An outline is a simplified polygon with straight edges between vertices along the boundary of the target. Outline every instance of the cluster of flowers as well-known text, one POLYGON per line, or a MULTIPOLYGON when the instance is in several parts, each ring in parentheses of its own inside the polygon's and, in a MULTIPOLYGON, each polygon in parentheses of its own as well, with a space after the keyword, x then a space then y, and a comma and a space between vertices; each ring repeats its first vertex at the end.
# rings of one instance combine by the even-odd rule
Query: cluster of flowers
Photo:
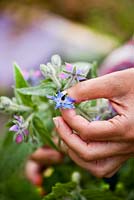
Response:
POLYGON ((9 130, 10 131, 14 132, 15 133, 14 137, 17 144, 18 142, 18 144, 26 140, 29 134, 29 132, 27 128, 27 126, 25 122, 23 117, 21 116, 14 115, 14 119, 13 121, 14 125, 11 126, 9 130))
MULTIPOLYGON (((78 63, 74 64, 68 63, 63 64, 59 55, 53 55, 50 62, 45 65, 43 63, 40 67, 40 71, 33 71, 28 74, 28 72, 23 73, 24 78, 29 82, 31 88, 37 92, 36 84, 40 88, 40 80, 44 81, 45 80, 49 79, 49 83, 53 83, 56 89, 55 90, 54 95, 50 95, 49 92, 43 97, 48 99, 47 103, 48 107, 54 102, 55 104, 55 109, 76 109, 79 113, 81 115, 86 118, 90 121, 95 120, 101 120, 108 119, 113 116, 114 111, 111 109, 109 109, 108 102, 106 105, 105 101, 101 101, 102 105, 100 107, 100 103, 97 103, 93 106, 88 102, 80 105, 74 106, 75 102, 75 99, 73 99, 67 95, 66 90, 73 85, 81 81, 85 81, 90 73, 90 78, 92 78, 91 71, 93 66, 89 63, 78 63), (44 79, 42 78, 44 75, 44 79)), ((10 112, 14 115, 13 124, 9 129, 9 131, 14 132, 14 139, 17 143, 21 143, 28 140, 29 136, 31 135, 29 131, 28 132, 30 120, 25 120, 26 113, 29 113, 29 115, 34 116, 34 113, 38 110, 40 110, 40 112, 44 112, 37 102, 38 109, 37 106, 35 112, 33 108, 20 104, 16 104, 16 100, 13 101, 8 99, 10 105, 6 106, 6 110, 3 101, 5 98, 1 97, 0 102, 0 109, 7 111, 10 109, 10 112), (22 114, 19 116, 20 110, 22 114)), ((47 81, 44 83, 47 84, 47 81)), ((7 96, 6 99, 7 102, 7 96)))

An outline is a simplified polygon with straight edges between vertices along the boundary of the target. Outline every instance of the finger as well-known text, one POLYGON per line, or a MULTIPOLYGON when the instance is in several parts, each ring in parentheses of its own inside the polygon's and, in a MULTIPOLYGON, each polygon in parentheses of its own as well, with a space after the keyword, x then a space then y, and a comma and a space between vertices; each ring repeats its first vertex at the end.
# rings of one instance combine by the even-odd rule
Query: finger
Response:
POLYGON ((88 141, 95 140, 99 140, 103 141, 110 140, 116 141, 125 140, 125 134, 129 128, 128 124, 129 124, 127 117, 123 115, 122 116, 118 116, 118 115, 111 119, 107 121, 94 121, 90 122, 81 116, 76 114, 75 110, 73 109, 69 110, 65 110, 65 109, 60 112, 62 112, 62 116, 65 122, 69 125, 71 129, 75 130, 79 134, 82 139, 88 141))
POLYGON ((125 156, 125 155, 133 153, 134 151, 133 143, 128 143, 122 142, 118 143, 112 142, 90 142, 87 146, 87 152, 84 158, 80 151, 73 148, 72 148, 77 154, 78 152, 80 156, 83 160, 87 161, 90 161, 104 159, 110 157, 121 156, 125 156))
POLYGON ((64 121, 61 117, 59 117, 54 119, 58 121, 57 131, 59 134, 61 138, 69 148, 76 152, 82 159, 86 161, 90 161, 99 159, 103 159, 108 157, 126 154, 130 153, 134 151, 133 143, 128 143, 122 142, 124 143, 106 142, 91 142, 87 144, 85 141, 81 140, 81 139, 77 134, 73 134, 71 129, 70 128, 64 121))
POLYGON ((121 165, 114 170, 111 170, 113 171, 105 175, 105 178, 110 178, 118 172, 121 167, 121 165))
POLYGON ((70 128, 64 121, 62 118, 63 117, 57 117, 53 119, 56 127, 57 133, 58 133, 60 137, 67 146, 78 153, 79 154, 84 157, 86 155, 87 151, 87 143, 82 140, 81 139, 77 134, 73 134, 71 129, 70 128))
POLYGON ((127 88, 128 82, 126 78, 127 78, 127 73, 129 78, 130 74, 128 74, 130 70, 123 70, 125 71, 116 72, 106 75, 96 78, 81 82, 72 87, 67 90, 68 95, 76 100, 76 102, 80 102, 85 100, 101 98, 106 98, 110 99, 117 96, 120 96, 126 93, 129 87, 129 85, 127 88), (125 83, 126 87, 122 87, 125 83))
POLYGON ((104 177, 108 178, 112 177, 118 170, 119 172, 119 170, 121 167, 123 163, 127 160, 132 157, 133 157, 133 153, 129 153, 131 154, 127 154, 124 156, 125 155, 121 156, 124 158, 124 162, 123 162, 122 161, 121 165, 116 168, 114 169, 116 170, 111 170, 111 172, 110 172, 104 177))
POLYGON ((39 163, 47 166, 53 164, 57 164, 61 162, 62 162, 63 157, 62 154, 57 151, 54 150, 49 148, 40 148, 37 150, 31 155, 30 159, 31 159, 39 163))
POLYGON ((27 178, 34 184, 39 186, 42 185, 43 179, 40 172, 40 168, 39 164, 38 164, 35 162, 31 160, 28 160, 25 167, 25 173, 27 178))
POLYGON ((129 155, 123 156, 121 156, 110 158, 105 159, 101 160, 94 161, 88 162, 83 161, 82 159, 78 157, 76 153, 71 150, 69 150, 68 153, 69 155, 72 159, 76 163, 83 168, 89 171, 95 176, 99 178, 106 177, 107 175, 108 174, 114 172, 115 168, 116 169, 124 163, 129 157, 129 155))

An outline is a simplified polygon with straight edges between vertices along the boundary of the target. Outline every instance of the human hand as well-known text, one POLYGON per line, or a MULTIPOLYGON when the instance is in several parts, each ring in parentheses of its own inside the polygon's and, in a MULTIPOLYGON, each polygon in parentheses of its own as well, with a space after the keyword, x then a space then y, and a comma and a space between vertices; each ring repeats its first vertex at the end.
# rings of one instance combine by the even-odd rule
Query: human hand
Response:
POLYGON ((62 154, 59 152, 48 147, 42 147, 35 151, 30 157, 26 164, 25 168, 25 172, 27 177, 34 185, 41 186, 43 181, 43 177, 42 174, 45 168, 46 168, 54 164, 58 164, 62 162, 63 158, 63 154, 62 154))
POLYGON ((129 69, 122 71, 113 73, 97 78, 82 82, 77 84, 71 88, 67 90, 68 95, 76 100, 76 102, 82 102, 82 101, 100 98, 107 98, 110 102, 118 114, 118 115, 113 118, 106 121, 96 121, 90 122, 78 115, 76 113, 74 109, 68 110, 62 110, 62 117, 58 117, 54 119, 56 126, 57 131, 62 139, 68 147, 68 154, 77 164, 86 169, 98 177, 111 177, 121 166, 124 162, 134 154, 134 88, 134 69, 129 69))

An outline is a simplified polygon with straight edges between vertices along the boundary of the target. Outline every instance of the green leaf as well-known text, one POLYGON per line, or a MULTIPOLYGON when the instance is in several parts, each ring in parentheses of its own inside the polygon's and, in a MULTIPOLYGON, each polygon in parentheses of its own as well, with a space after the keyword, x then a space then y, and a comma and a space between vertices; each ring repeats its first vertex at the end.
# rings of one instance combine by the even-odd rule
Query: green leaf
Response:
POLYGON ((33 150, 31 145, 29 144, 24 143, 20 144, 19 145, 13 142, 13 135, 11 132, 7 132, 5 137, 0 147, 0 157, 2 161, 1 163, 0 161, 0 171, 2 172, 0 178, 0 182, 1 182, 14 176, 14 174, 22 168, 27 157, 31 154, 33 150))
POLYGON ((49 94, 50 95, 54 94, 56 92, 56 88, 54 84, 50 82, 46 83, 43 83, 40 85, 34 87, 24 88, 18 89, 16 90, 22 94, 27 95, 34 95, 41 96, 45 96, 49 94))
POLYGON ((27 82, 24 78, 21 71, 19 66, 15 63, 14 64, 14 76, 16 88, 19 88, 28 87, 28 83, 27 82))
POLYGON ((42 123, 42 120, 37 116, 36 115, 33 119, 33 126, 34 128, 41 138, 42 142, 49 145, 50 146, 55 149, 58 150, 58 148, 54 143, 52 140, 51 132, 48 131, 47 126, 46 127, 43 121, 42 123))
POLYGON ((95 99, 93 100, 91 100, 91 107, 95 107, 97 104, 97 100, 95 99))
POLYGON ((87 200, 91 200, 89 199, 94 200, 121 200, 120 198, 116 196, 110 191, 106 191, 99 189, 86 189, 82 191, 81 194, 85 197, 86 197, 87 200))
POLYGON ((26 97, 26 96, 19 93, 16 88, 22 88, 27 87, 29 86, 27 82, 24 78, 21 71, 20 67, 15 63, 14 64, 14 75, 15 83, 15 87, 14 91, 16 98, 18 104, 22 104, 30 106, 32 105, 32 101, 30 96, 28 97, 26 97))
POLYGON ((3 182, 0 182, 0 200, 25 200, 23 199, 30 200, 42 200, 38 192, 37 194, 37 189, 24 178, 21 177, 21 173, 17 173, 13 176, 15 177, 9 178, 3 182))
POLYGON ((8 132, 3 135, 1 133, 0 142, 0 156, 1 160, 0 165, 0 169, 1 173, 0 178, 0 200, 25 200, 23 199, 32 200, 40 200, 41 198, 38 194, 35 187, 32 186, 24 177, 24 166, 25 162, 29 156, 33 151, 33 149, 32 144, 28 143, 17 144, 13 142, 13 133, 9 132, 8 132))
POLYGON ((88 73, 87 76, 88 79, 94 78, 98 77, 97 70, 98 66, 96 62, 93 62, 91 68, 88 73))
POLYGON ((63 200, 67 198, 68 200, 68 198, 68 197, 72 197, 72 198, 69 198, 69 199, 72 199, 73 200, 73 194, 72 196, 71 192, 76 188, 76 183, 72 182, 67 182, 69 183, 58 183, 52 188, 52 192, 42 199, 45 200, 63 200))
POLYGON ((91 69, 91 78, 96 78, 98 76, 97 73, 97 63, 95 62, 93 62, 91 69))

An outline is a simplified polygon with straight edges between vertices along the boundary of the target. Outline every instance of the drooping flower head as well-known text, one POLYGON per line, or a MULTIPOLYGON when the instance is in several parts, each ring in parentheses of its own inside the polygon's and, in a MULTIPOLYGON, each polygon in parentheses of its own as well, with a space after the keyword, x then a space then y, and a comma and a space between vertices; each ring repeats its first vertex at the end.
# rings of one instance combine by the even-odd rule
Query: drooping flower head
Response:
POLYGON ((49 95, 46 97, 54 101, 56 105, 55 106, 56 109, 61 108, 66 109, 70 109, 74 108, 74 104, 75 100, 72 98, 68 96, 67 95, 65 92, 60 92, 60 91, 54 96, 49 96, 49 95))
POLYGON ((11 131, 15 133, 15 137, 14 135, 16 143, 22 143, 26 138, 29 134, 29 132, 24 122, 24 120, 22 116, 18 116, 16 115, 15 114, 14 119, 13 121, 14 125, 10 127, 9 131, 11 131))
POLYGON ((58 76, 62 79, 65 79, 72 78, 78 82, 86 79, 85 75, 84 74, 82 69, 76 68, 78 67, 71 65, 73 64, 67 63, 66 62, 65 70, 58 76))
POLYGON ((41 79, 42 81, 43 78, 41 72, 38 70, 34 70, 26 71, 28 70, 23 70, 23 75, 26 81, 32 86, 38 85, 41 79))

